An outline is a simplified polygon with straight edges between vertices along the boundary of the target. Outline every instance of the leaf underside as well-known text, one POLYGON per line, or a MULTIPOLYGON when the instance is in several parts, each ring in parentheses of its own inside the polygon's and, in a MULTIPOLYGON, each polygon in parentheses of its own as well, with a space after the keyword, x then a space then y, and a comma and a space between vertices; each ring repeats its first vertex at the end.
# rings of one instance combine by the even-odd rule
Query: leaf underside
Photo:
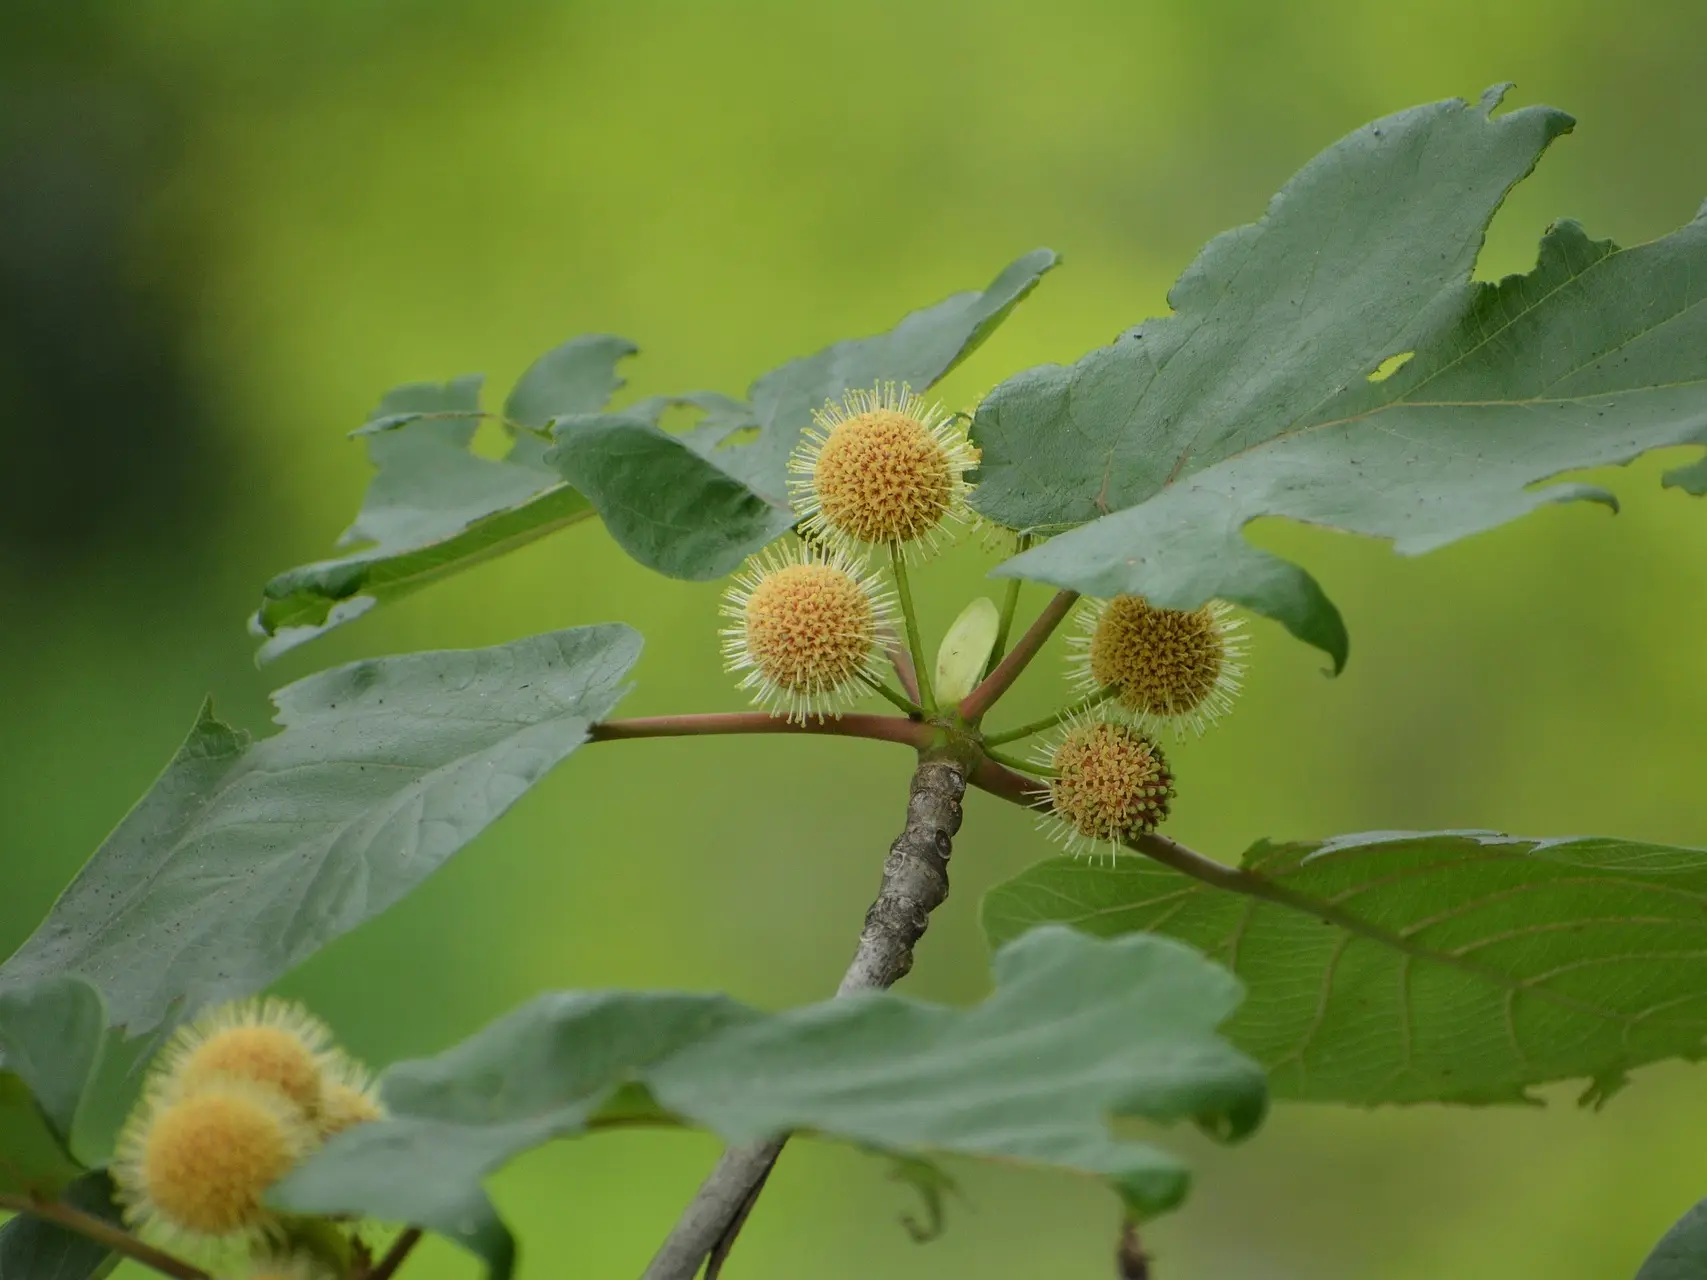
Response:
POLYGON ((874 992, 770 1016, 721 997, 664 993, 569 993, 539 998, 436 1059, 394 1066, 382 1082, 392 1118, 344 1134, 274 1190, 279 1207, 302 1212, 353 1212, 423 1224, 469 1242, 468 1224, 489 1222, 480 1180, 512 1156, 550 1139, 632 1123, 698 1123, 737 1143, 804 1129, 912 1160, 951 1152, 1060 1167, 1107 1178, 1136 1213, 1159 1213, 1183 1197, 1187 1175, 1175 1159, 1150 1146, 1115 1139, 1106 1128, 1111 1114, 1168 1122, 1189 1116, 1226 1139, 1244 1136, 1261 1120, 1265 1095, 1261 1071, 1214 1034, 1241 997, 1237 982, 1190 951, 1164 940, 1137 936, 1108 944, 1059 928, 1033 932, 995 956, 996 992, 979 1007, 961 1011, 874 992))
POLYGON ((167 770, 77 875, 42 925, 0 969, 0 994, 64 973, 85 977, 104 995, 112 1021, 135 1036, 159 1024, 177 1004, 180 1017, 203 1005, 256 991, 323 945, 393 904, 499 816, 547 771, 579 746, 625 691, 620 681, 639 655, 639 637, 627 627, 611 625, 560 631, 484 650, 431 652, 359 662, 311 676, 273 694, 282 731, 257 743, 215 720, 207 706, 167 770))
POLYGON ((73 1121, 102 1049, 107 1023, 99 994, 88 983, 67 975, 53 975, 36 985, 0 990, 0 1193, 18 1196, 55 1196, 83 1170, 70 1152, 73 1121))
POLYGON ((481 418, 479 376, 468 376, 443 384, 409 384, 388 392, 360 431, 376 470, 357 517, 338 543, 360 549, 278 574, 264 586, 262 604, 251 619, 251 631, 266 639, 257 657, 267 661, 369 611, 374 606, 592 515, 590 505, 543 462, 544 443, 533 434, 556 415, 596 411, 622 384, 615 365, 638 349, 625 338, 592 334, 566 342, 540 358, 520 377, 504 408, 512 445, 503 459, 485 458, 469 451, 481 418))
MULTIPOLYGON (((1177 609, 1225 598, 1273 618, 1344 665, 1348 640, 1338 612, 1306 572, 1249 544, 1243 527, 1267 515, 1388 539, 1401 554, 1422 553, 1556 502, 1611 497, 1584 484, 1535 485, 1574 469, 1621 463, 1660 446, 1707 443, 1707 226, 1702 217, 1660 241, 1625 251, 1565 220, 1548 229, 1534 271, 1493 284, 1470 280, 1486 226, 1503 198, 1573 121, 1549 107, 1493 115, 1498 89, 1474 106, 1455 100, 1409 110, 1361 128, 1315 158, 1275 197, 1262 220, 1215 238, 1169 293, 1173 314, 1144 323, 1070 367, 1046 366, 1009 378, 980 406, 972 432, 984 454, 975 506, 1008 526, 1067 531, 997 569, 1103 597, 1132 592, 1177 609)), ((1668 481, 1698 493, 1707 489, 1707 462, 1669 473, 1668 481)))
POLYGON ((705 580, 723 576, 795 523, 787 492, 786 460, 815 411, 852 388, 896 380, 923 391, 973 352, 1058 260, 1049 250, 1037 250, 1009 265, 986 289, 962 293, 907 316, 889 333, 839 343, 763 376, 750 389, 750 403, 712 392, 651 398, 616 412, 600 412, 620 384, 614 365, 637 349, 625 340, 599 334, 570 341, 539 359, 510 392, 503 415, 512 431, 512 448, 502 461, 469 452, 481 413, 479 377, 401 387, 388 394, 361 430, 377 469, 359 515, 339 544, 368 544, 346 555, 290 570, 267 582, 250 630, 265 638, 258 657, 265 662, 400 595, 597 514, 623 550, 648 568, 676 578, 705 580), (703 415, 691 430, 674 434, 659 425, 667 408, 689 406, 703 415))
POLYGON ((1039 924, 1059 921, 1104 938, 1144 931, 1180 939, 1226 965, 1244 982, 1250 996, 1226 1029, 1230 1040, 1266 1067, 1276 1099, 1358 1104, 1527 1102, 1532 1087, 1567 1079, 1591 1080, 1584 1101, 1603 1102, 1636 1066, 1670 1058, 1698 1058, 1707 1032, 1707 851, 1610 839, 1530 840, 1477 832, 1377 833, 1321 843, 1258 844, 1246 854, 1244 869, 1296 902, 1288 906, 1211 887, 1135 855, 1104 867, 1060 858, 1041 863, 991 891, 983 907, 986 932, 997 944, 1039 924))
POLYGON ((1707 1200, 1703 1200, 1686 1212, 1663 1237, 1638 1271, 1635 1280, 1704 1280, 1707 1276, 1707 1200))

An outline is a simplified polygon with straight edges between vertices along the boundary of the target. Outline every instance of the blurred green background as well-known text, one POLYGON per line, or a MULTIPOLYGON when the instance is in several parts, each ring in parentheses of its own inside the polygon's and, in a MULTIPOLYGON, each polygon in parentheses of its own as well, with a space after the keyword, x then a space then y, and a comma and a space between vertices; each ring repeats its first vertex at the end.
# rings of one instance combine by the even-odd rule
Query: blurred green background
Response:
MULTIPOLYGON (((1496 221, 1482 274, 1526 269, 1545 222, 1564 213, 1631 244, 1686 222, 1707 192, 1707 11, 1698 5, 1456 0, 1417 5, 1126 0, 551 4, 355 0, 319 4, 6 0, 0 23, 0 822, 0 955, 11 950, 168 757, 209 690, 226 718, 264 732, 269 688, 354 655, 492 643, 559 626, 623 619, 648 637, 628 715, 738 706, 715 655, 717 586, 664 582, 623 559, 599 527, 582 527, 406 600, 258 673, 242 623, 269 573, 323 554, 355 510, 369 472, 350 430, 391 384, 484 370, 498 394, 535 354, 576 332, 616 331, 640 342, 630 393, 744 387, 751 376, 832 340, 874 331, 1046 243, 1068 260, 945 391, 961 407, 1018 367, 1076 356, 1164 306, 1165 288, 1209 235, 1259 214, 1268 195, 1317 150, 1370 117, 1513 78, 1512 104, 1551 101, 1581 120, 1496 221)), ((1259 539, 1307 562, 1348 616, 1354 655, 1342 679, 1272 625, 1255 623, 1250 691, 1225 727, 1180 751, 1176 837, 1230 859, 1254 838, 1457 825, 1707 843, 1703 763, 1706 506, 1656 484, 1664 458, 1610 476, 1626 510, 1556 509, 1418 561, 1322 531, 1261 527, 1259 539)), ((330 949, 286 982, 375 1063, 435 1051, 542 989, 606 985, 714 988, 778 1008, 832 991, 903 810, 906 755, 870 742, 735 741, 604 745, 580 753, 401 907, 330 949)), ((1162 1280, 1542 1280, 1627 1278, 1663 1227, 1707 1189, 1707 1078, 1689 1066, 1649 1068, 1600 1115, 1577 1112, 1565 1087, 1546 1109, 1355 1111, 1285 1107, 1247 1147, 1223 1152, 1186 1133, 1162 1135, 1200 1165, 1193 1202, 1148 1234, 1162 1280)), ((966 1190, 943 1240, 916 1247, 895 1222, 910 1196, 859 1154, 802 1142, 788 1154, 735 1254, 736 1277, 1110 1277, 1117 1213, 1107 1192, 1066 1178, 956 1165, 966 1190)), ((717 1151, 703 1135, 624 1135, 559 1146, 517 1162, 493 1186, 524 1242, 524 1276, 636 1276, 717 1151)), ((962 1002, 985 989, 979 894, 1046 851, 1023 813, 971 799, 950 902, 937 916, 907 991, 962 1002)), ((933 633, 975 593, 992 559, 971 548, 922 575, 933 633)), ((1029 719, 1060 698, 1053 653, 1006 712, 1029 719)), ((475 1275, 470 1259, 436 1244, 412 1268, 421 1279, 475 1275)))

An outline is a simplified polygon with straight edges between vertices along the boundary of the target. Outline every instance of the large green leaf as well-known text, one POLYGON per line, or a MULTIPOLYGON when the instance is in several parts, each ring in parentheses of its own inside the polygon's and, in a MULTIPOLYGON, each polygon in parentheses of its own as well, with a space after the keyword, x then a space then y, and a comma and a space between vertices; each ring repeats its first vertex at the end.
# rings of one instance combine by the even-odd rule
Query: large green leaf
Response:
POLYGON ((779 503, 787 503, 786 462, 815 411, 850 390, 892 380, 920 392, 937 383, 976 349, 1060 260, 1051 250, 1037 249, 1010 263, 984 290, 964 292, 907 316, 888 333, 840 342, 760 377, 748 392, 757 434, 741 443, 725 446, 718 455, 724 467, 760 493, 779 503))
MULTIPOLYGON (((1623 251, 1563 221, 1548 231, 1534 271, 1493 285, 1469 280, 1486 222, 1570 118, 1540 107, 1493 117, 1494 93, 1475 109, 1453 101, 1407 111, 1359 130, 1314 159, 1274 200, 1263 220, 1213 240, 1169 295, 1176 314, 1146 323, 1071 367, 1037 368, 1003 383, 980 408, 973 431, 985 454, 978 508, 1010 526, 1079 527, 1010 561, 997 571, 1105 596, 1129 591, 1181 609, 1221 596, 1273 617, 1342 664, 1348 644, 1338 613, 1304 571, 1251 546, 1241 533, 1247 522, 1270 515, 1391 539, 1398 552, 1418 554, 1561 500, 1609 497, 1581 484, 1532 485, 1572 469, 1622 462, 1653 448, 1707 440, 1707 223, 1700 220, 1654 244, 1623 251)), ((1699 490, 1707 481, 1700 468, 1673 476, 1699 490)))
POLYGON ((1259 897, 1214 888, 1134 854, 1106 867, 1065 859, 1044 861, 991 891, 983 908, 986 931, 997 944, 1041 923, 1063 922, 1105 938, 1145 931, 1179 938, 1229 966, 1250 994, 1226 1033, 1267 1069, 1276 1098, 1361 1104, 1443 1101, 1478 1103, 1524 1101, 1531 1087, 1562 1079, 1591 1079, 1585 1100, 1604 1100, 1632 1068, 1666 1058, 1701 1056, 1707 1034, 1707 851, 1611 839, 1530 840, 1473 831, 1429 834, 1375 833, 1319 843, 1257 844, 1233 878, 1259 897))
MULTIPOLYGON (((411 384, 388 392, 361 431, 376 471, 354 524, 340 537, 339 546, 360 546, 350 554, 289 570, 268 581, 250 629, 267 638, 259 656, 266 661, 358 616, 374 606, 593 514, 587 502, 541 461, 545 443, 527 430, 514 431, 508 457, 494 460, 469 452, 480 417, 480 377, 470 375, 445 384, 411 384)), ((625 339, 593 334, 570 341, 545 354, 521 376, 505 404, 506 419, 525 428, 542 428, 554 416, 597 411, 621 384, 614 366, 637 349, 625 339)))
POLYGON ((40 928, 0 970, 0 991, 10 991, 62 972, 86 976, 105 996, 112 1020, 135 1035, 159 1023, 176 1000, 192 1008, 260 988, 331 940, 393 904, 499 816, 552 767, 579 746, 625 691, 620 682, 639 654, 640 638, 626 626, 610 625, 560 631, 484 650, 422 653, 360 662, 314 675, 274 693, 282 732, 255 743, 203 712, 172 763, 66 890, 40 928))
POLYGON ((839 343, 763 376, 752 385, 750 405, 708 392, 647 400, 623 412, 560 417, 554 425, 554 447, 547 458, 577 490, 589 498, 620 545, 642 564, 671 576, 700 580, 721 577, 792 526, 794 518, 787 495, 786 461, 814 412, 849 389, 893 380, 924 391, 970 354, 1057 261, 1054 253, 1039 249, 1009 265, 985 290, 959 294, 908 316, 888 333, 839 343), (658 425, 665 408, 688 403, 704 415, 691 431, 674 435, 658 425))
POLYGON ((1707 1280, 1707 1199, 1694 1206, 1680 1218, 1655 1247, 1636 1275, 1635 1280, 1707 1280))
MULTIPOLYGON (((101 1280, 117 1266, 119 1258, 84 1236, 24 1213, 0 1226, 0 1280, 101 1280)), ((122 1226, 120 1214, 113 1197, 114 1187, 104 1169, 83 1174, 64 1189, 61 1200, 114 1226, 122 1226)))
POLYGON ((340 542, 371 544, 345 556, 291 570, 270 580, 250 628, 266 639, 259 656, 267 660, 365 613, 377 604, 596 513, 621 546, 644 565, 671 576, 701 580, 722 576, 792 525, 785 462, 814 411, 851 388, 892 380, 927 389, 976 349, 1057 261, 1052 252, 1038 249, 1011 264, 984 290, 961 293, 906 317, 889 333, 839 343, 767 374, 752 384, 750 405, 712 391, 648 400, 615 414, 598 412, 618 385, 613 365, 636 348, 620 338, 580 338, 545 355, 523 375, 505 403, 505 418, 520 427, 505 460, 486 459, 468 452, 479 416, 479 379, 407 386, 390 392, 362 430, 378 470, 358 518, 340 542), (659 427, 661 413, 675 403, 693 405, 705 415, 693 430, 677 435, 659 427), (534 433, 554 427, 553 447, 534 433))
MULTIPOLYGON (((354 1212, 417 1223, 468 1241, 468 1223, 485 1223, 480 1180, 510 1157, 547 1140, 602 1127, 673 1121, 703 1125, 736 1142, 806 1130, 908 1158, 948 1152, 1069 1168, 1107 1178, 1136 1213, 1155 1213, 1176 1205, 1187 1186, 1183 1166, 1156 1148, 1114 1139, 1106 1126, 1111 1114, 1168 1122, 1189 1116, 1224 1138, 1242 1137, 1261 1119, 1265 1097, 1261 1072, 1213 1033, 1240 1000, 1239 984, 1192 952, 1165 940, 1139 936, 1109 943, 1060 929, 1036 931, 1001 951, 993 962, 997 991, 977 1008, 959 1012, 882 991, 769 1016, 715 995, 564 993, 538 999, 438 1058, 392 1068, 383 1083, 394 1118, 343 1134, 273 1192, 279 1206, 305 1212, 354 1212)), ((477 1246, 501 1273, 505 1261, 477 1246)))
POLYGON ((0 989, 0 1194, 54 1196, 82 1170, 70 1153, 72 1128, 78 1108, 99 1059, 107 1024, 99 994, 89 983, 68 975, 50 975, 38 984, 0 989))
POLYGON ((904 318, 892 331, 869 338, 841 342, 759 378, 750 390, 751 405, 707 392, 645 401, 624 412, 561 417, 554 426, 555 445, 547 458, 577 490, 588 497, 619 544, 641 564, 674 577, 703 580, 723 576, 794 524, 787 491, 786 461, 814 412, 852 388, 893 380, 923 390, 939 380, 982 342, 1057 261, 1054 253, 1039 249, 1009 265, 985 290, 959 294, 904 318), (675 435, 659 427, 661 412, 675 404, 690 404, 704 415, 692 431, 675 435))

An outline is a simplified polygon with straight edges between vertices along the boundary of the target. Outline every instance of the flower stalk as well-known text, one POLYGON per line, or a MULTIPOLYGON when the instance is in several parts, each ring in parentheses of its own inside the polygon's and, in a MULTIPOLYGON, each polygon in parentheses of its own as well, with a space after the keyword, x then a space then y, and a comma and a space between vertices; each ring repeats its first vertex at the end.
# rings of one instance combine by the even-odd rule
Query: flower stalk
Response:
POLYGON ((925 660, 921 633, 918 625, 903 552, 899 545, 891 545, 891 559, 911 660, 919 688, 921 704, 926 715, 935 716, 937 709, 930 671, 925 660))
POLYGON ((1092 709, 1116 694, 1118 686, 1110 685, 1063 708, 1051 715, 1011 730, 983 737, 985 747, 992 747, 1021 739, 1050 729, 1065 721, 1092 709))

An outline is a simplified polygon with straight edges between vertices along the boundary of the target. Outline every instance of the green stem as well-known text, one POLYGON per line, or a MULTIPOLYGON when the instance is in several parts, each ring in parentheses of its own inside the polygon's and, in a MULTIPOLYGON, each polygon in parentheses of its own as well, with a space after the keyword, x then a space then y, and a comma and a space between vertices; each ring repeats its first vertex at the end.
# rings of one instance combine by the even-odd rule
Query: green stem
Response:
POLYGON ((1115 694, 1118 686, 1111 684, 1049 716, 1014 729, 985 737, 984 742, 986 747, 1007 743, 1050 729, 1063 722, 1106 701, 1115 694))
POLYGON ((1017 772, 1049 777, 1059 776, 1058 770, 1050 767, 1020 760, 986 748, 983 753, 986 758, 1009 769, 1017 772))
POLYGON ((890 546, 891 560, 906 631, 906 636, 920 690, 921 701, 925 715, 936 715, 937 708, 931 676, 923 655, 922 638, 917 622, 903 554, 898 544, 890 546))
MULTIPOLYGON (((1014 577, 1008 582, 999 618, 998 632, 983 673, 986 677, 996 666, 1005 654, 1016 611, 1022 580, 1014 577)), ((1015 554, 1022 552, 1030 545, 1029 534, 1016 533, 1015 554)))
POLYGON ((922 717, 924 713, 923 708, 913 702, 889 686, 883 680, 861 672, 860 679, 867 685, 910 717, 922 717))
POLYGON ((81 1235, 112 1252, 134 1260, 174 1280, 211 1280, 207 1272, 143 1242, 114 1224, 65 1203, 28 1196, 0 1194, 0 1207, 32 1215, 81 1235))

